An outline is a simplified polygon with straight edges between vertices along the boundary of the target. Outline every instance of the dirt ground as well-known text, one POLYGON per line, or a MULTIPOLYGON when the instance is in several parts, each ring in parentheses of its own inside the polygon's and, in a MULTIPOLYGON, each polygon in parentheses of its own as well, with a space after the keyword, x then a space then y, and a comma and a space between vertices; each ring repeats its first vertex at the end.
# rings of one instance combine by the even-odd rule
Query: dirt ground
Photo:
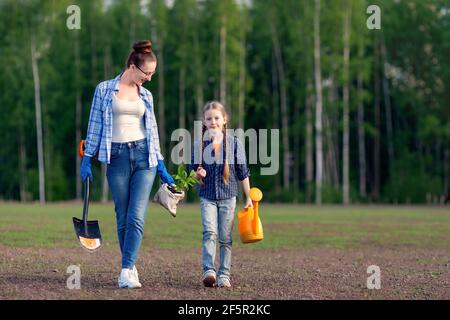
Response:
POLYGON ((201 258, 199 250, 182 250, 142 248, 137 266, 143 288, 132 290, 117 288, 117 278, 120 271, 120 259, 116 250, 102 248, 98 253, 92 254, 79 249, 16 248, 0 246, 0 299, 194 299, 272 299, 276 300, 301 299, 450 299, 450 252, 445 249, 399 249, 375 248, 356 250, 323 248, 318 249, 250 250, 243 248, 233 249, 232 289, 204 288, 201 281, 201 258), (369 290, 367 286, 367 268, 371 265, 378 265, 381 271, 381 288, 369 290), (71 274, 67 273, 69 265, 79 265, 81 272, 81 289, 67 289, 67 280, 71 274))

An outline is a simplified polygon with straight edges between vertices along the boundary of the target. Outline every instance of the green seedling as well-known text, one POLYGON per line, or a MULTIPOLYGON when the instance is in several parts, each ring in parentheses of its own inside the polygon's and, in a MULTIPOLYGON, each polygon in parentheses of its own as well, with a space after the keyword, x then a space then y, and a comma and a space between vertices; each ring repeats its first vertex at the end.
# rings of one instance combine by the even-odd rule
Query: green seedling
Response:
POLYGON ((192 169, 188 175, 187 171, 184 168, 184 164, 180 164, 177 170, 177 174, 173 174, 172 177, 174 178, 175 182, 175 192, 183 192, 181 191, 187 192, 191 187, 195 185, 199 181, 194 177, 196 173, 192 169))

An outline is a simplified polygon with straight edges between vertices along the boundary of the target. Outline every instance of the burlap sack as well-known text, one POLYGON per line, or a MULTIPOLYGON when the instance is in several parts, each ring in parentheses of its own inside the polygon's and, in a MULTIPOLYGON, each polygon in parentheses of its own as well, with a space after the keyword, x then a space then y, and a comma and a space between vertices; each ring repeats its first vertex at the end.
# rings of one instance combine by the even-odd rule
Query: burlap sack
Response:
POLYGON ((163 207, 167 209, 173 217, 176 217, 176 210, 178 206, 178 204, 185 196, 184 190, 180 193, 174 193, 169 190, 168 185, 167 183, 161 185, 161 186, 155 195, 153 201, 154 202, 160 203, 163 207))

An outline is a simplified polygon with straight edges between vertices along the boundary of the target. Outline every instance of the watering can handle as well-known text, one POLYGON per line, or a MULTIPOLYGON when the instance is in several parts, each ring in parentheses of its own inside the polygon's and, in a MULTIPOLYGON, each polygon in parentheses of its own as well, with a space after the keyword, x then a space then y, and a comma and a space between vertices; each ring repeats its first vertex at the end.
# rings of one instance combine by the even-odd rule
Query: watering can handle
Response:
POLYGON ((253 203, 253 227, 255 231, 258 225, 258 220, 259 216, 258 209, 258 202, 254 201, 252 201, 253 203))

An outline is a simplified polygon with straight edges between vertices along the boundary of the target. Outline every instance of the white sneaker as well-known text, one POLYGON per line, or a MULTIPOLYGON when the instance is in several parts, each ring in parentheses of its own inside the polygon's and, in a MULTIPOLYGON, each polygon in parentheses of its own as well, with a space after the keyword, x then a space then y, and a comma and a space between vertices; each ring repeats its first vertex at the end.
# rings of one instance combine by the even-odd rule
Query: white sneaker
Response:
POLYGON ((142 288, 141 282, 140 284, 139 279, 138 272, 135 266, 134 267, 133 265, 132 274, 134 278, 138 284, 139 289, 141 286, 142 288))
POLYGON ((141 284, 134 278, 133 271, 132 269, 124 268, 121 271, 118 281, 119 288, 127 288, 132 289, 141 287, 141 284))
POLYGON ((219 277, 217 286, 220 288, 230 288, 231 286, 230 280, 228 278, 224 277, 219 277))

